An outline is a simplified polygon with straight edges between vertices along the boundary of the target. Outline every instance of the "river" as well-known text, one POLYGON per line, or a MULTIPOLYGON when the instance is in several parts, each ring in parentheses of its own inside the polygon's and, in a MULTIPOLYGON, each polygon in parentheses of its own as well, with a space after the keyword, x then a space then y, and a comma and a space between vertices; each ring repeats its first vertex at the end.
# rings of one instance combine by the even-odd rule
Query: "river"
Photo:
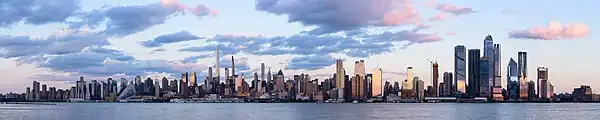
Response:
POLYGON ((600 104, 589 103, 504 103, 500 104, 490 103, 426 103, 420 104, 416 103, 390 104, 386 103, 378 104, 353 104, 349 103, 335 104, 300 103, 267 103, 263 104, 255 103, 208 103, 202 104, 194 103, 73 103, 58 103, 54 105, 3 104, 0 104, 0 120, 595 120, 600 119, 600 104))

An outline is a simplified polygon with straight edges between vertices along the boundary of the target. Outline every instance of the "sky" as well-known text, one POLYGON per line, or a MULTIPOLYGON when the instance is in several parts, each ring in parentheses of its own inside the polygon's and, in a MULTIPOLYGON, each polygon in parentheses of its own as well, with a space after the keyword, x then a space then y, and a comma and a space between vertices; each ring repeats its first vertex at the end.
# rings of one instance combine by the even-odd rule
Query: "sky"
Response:
POLYGON ((282 69, 287 78, 297 74, 305 73, 321 80, 332 77, 337 59, 344 60, 344 67, 349 74, 354 72, 354 61, 365 60, 367 74, 375 68, 382 68, 384 80, 392 82, 404 80, 407 66, 412 66, 415 75, 421 78, 427 85, 431 85, 430 59, 439 62, 440 72, 453 72, 453 48, 457 45, 464 45, 469 49, 482 49, 485 36, 492 35, 495 43, 501 44, 502 85, 506 87, 506 66, 511 58, 516 59, 518 51, 528 52, 528 75, 530 80, 536 80, 536 68, 542 66, 549 68, 549 81, 555 86, 555 92, 571 92, 573 88, 583 85, 600 86, 598 78, 593 76, 596 67, 600 67, 600 55, 594 55, 593 51, 600 51, 596 30, 600 27, 600 15, 593 14, 600 1, 594 0, 565 1, 561 0, 513 0, 491 1, 456 0, 2 0, 0 4, 0 64, 0 93, 23 92, 34 80, 60 88, 68 88, 82 75, 88 80, 105 80, 110 77, 132 79, 137 75, 157 79, 164 77, 179 79, 182 72, 198 72, 200 78, 204 77, 208 68, 216 64, 215 51, 218 45, 221 51, 221 68, 231 67, 231 55, 235 57, 236 73, 247 76, 260 71, 260 63, 265 63, 274 73, 282 69))

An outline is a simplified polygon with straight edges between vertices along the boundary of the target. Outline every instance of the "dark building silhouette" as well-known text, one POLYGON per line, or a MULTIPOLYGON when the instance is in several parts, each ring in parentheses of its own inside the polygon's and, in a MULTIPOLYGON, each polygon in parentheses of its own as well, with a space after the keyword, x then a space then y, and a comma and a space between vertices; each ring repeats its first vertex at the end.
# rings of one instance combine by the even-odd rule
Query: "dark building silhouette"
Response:
POLYGON ((480 75, 479 71, 480 67, 480 50, 478 49, 469 49, 468 52, 468 83, 467 92, 468 96, 474 97, 479 96, 479 89, 480 85, 479 84, 479 75, 480 75))

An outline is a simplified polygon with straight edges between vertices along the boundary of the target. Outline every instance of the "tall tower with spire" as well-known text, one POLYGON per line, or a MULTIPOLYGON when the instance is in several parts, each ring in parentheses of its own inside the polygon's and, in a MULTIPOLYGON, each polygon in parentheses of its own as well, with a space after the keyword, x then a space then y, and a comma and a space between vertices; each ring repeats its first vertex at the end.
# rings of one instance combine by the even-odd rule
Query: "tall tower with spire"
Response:
POLYGON ((216 53, 216 63, 215 61, 216 74, 217 80, 219 80, 220 82, 220 77, 219 79, 220 73, 220 57, 219 53, 220 51, 219 46, 217 46, 216 53))

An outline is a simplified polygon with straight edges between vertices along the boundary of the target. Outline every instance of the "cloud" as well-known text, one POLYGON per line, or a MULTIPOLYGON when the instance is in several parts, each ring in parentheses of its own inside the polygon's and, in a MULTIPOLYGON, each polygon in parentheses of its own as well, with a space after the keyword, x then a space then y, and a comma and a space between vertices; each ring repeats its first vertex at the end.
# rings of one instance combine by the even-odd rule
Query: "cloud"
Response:
POLYGON ((454 31, 449 31, 451 32, 447 32, 446 35, 451 36, 457 35, 456 34, 456 32, 454 31))
POLYGON ((73 16, 80 8, 80 0, 2 0, 0 2, 0 6, 3 6, 0 10, 0 27, 10 27, 15 24, 22 23, 36 25, 41 25, 51 23, 62 23, 71 16, 73 16))
POLYGON ((350 30, 372 26, 393 26, 407 24, 415 24, 420 22, 420 15, 409 0, 256 0, 256 9, 262 11, 279 15, 288 15, 288 23, 297 22, 307 26, 316 26, 317 28, 308 32, 310 34, 320 34, 333 33, 341 31, 350 30))
MULTIPOLYGON (((234 57, 235 61, 235 63, 236 73, 243 72, 250 70, 250 68, 248 64, 248 58, 246 57, 234 57)), ((223 68, 229 68, 231 71, 232 66, 231 62, 232 64, 231 56, 225 56, 220 58, 220 67, 223 68)))
POLYGON ((479 12, 472 9, 473 8, 468 8, 454 5, 448 4, 440 4, 435 8, 438 10, 454 14, 454 15, 459 16, 461 15, 474 13, 479 12))
POLYGON ((29 63, 34 64, 38 67, 51 70, 55 72, 72 73, 93 76, 109 76, 121 74, 128 75, 144 75, 148 73, 166 73, 174 75, 187 71, 198 71, 206 69, 207 66, 194 63, 186 63, 174 61, 158 60, 138 60, 131 56, 126 54, 121 51, 110 49, 94 47, 90 47, 80 52, 61 55, 44 56, 35 60, 29 61, 29 63))
POLYGON ((413 44, 441 41, 443 39, 435 34, 419 33, 412 31, 393 31, 375 34, 364 34, 353 36, 320 35, 300 34, 289 36, 277 36, 273 37, 255 36, 244 36, 218 35, 213 38, 208 39, 207 42, 216 43, 203 46, 196 46, 180 49, 180 51, 197 52, 214 52, 216 49, 216 45, 220 47, 221 53, 227 55, 231 54, 244 53, 255 55, 314 55, 316 54, 323 55, 335 53, 340 53, 352 57, 367 57, 374 55, 392 52, 396 46, 392 43, 404 42, 406 44, 400 47, 404 48, 413 44))
POLYGON ((29 56, 40 55, 58 55, 79 52, 88 47, 95 46, 101 46, 110 45, 106 37, 99 35, 95 33, 91 32, 76 30, 62 30, 61 32, 54 33, 47 37, 43 38, 32 38, 28 36, 0 36, 0 58, 9 58, 29 56))
POLYGON ((182 61, 184 63, 192 63, 196 62, 200 59, 211 57, 214 57, 211 55, 206 54, 204 55, 192 56, 184 58, 182 61))
POLYGON ((435 16, 429 18, 429 21, 434 22, 439 21, 443 21, 451 18, 453 17, 445 13, 438 13, 436 14, 435 15, 435 16))
POLYGON ((202 39, 202 37, 199 37, 192 34, 186 31, 182 31, 180 32, 163 35, 157 37, 152 40, 146 41, 141 42, 140 44, 145 47, 159 47, 165 44, 172 43, 187 41, 202 39))
POLYGON ((74 21, 69 21, 71 28, 80 28, 86 26, 93 28, 98 28, 103 23, 107 24, 103 33, 109 36, 117 36, 115 37, 127 36, 147 29, 153 26, 163 24, 167 20, 172 17, 184 14, 189 12, 200 17, 212 14, 212 12, 205 10, 211 10, 201 5, 199 5, 194 8, 190 8, 176 0, 162 0, 161 2, 143 5, 125 6, 121 6, 99 9, 84 13, 77 16, 78 20, 74 21))
POLYGON ((529 28, 525 30, 514 30, 509 32, 509 38, 516 39, 531 39, 550 40, 554 40, 571 39, 585 37, 589 35, 590 33, 590 29, 585 24, 581 23, 568 23, 563 25, 562 23, 558 22, 550 22, 548 26, 546 27, 535 27, 529 28))
POLYGON ((307 56, 298 56, 291 59, 286 68, 286 69, 295 70, 299 70, 303 69, 308 70, 315 70, 319 69, 335 64, 336 60, 330 55, 311 55, 307 56))

